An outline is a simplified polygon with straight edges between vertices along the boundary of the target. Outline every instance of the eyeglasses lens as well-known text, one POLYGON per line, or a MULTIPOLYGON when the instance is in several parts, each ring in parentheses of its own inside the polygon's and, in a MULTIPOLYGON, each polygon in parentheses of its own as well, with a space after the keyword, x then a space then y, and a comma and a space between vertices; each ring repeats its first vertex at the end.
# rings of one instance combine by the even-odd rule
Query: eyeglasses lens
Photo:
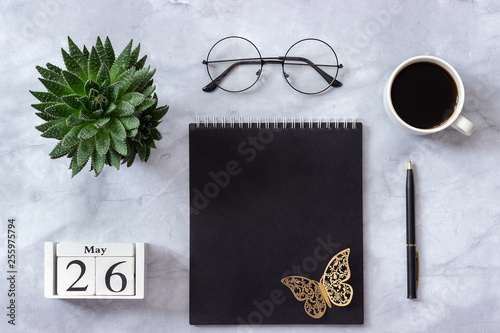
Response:
POLYGON ((313 94, 321 92, 327 89, 334 81, 338 73, 338 60, 336 55, 332 48, 324 42, 316 39, 305 39, 293 45, 288 51, 285 57, 285 62, 283 67, 286 80, 294 89, 300 92, 308 94, 313 94))
POLYGON ((260 76, 262 67, 261 57, 257 48, 249 41, 240 37, 228 37, 221 40, 214 45, 210 51, 207 58, 207 67, 209 76, 217 85, 221 89, 232 92, 244 91, 254 85, 258 80, 260 76))

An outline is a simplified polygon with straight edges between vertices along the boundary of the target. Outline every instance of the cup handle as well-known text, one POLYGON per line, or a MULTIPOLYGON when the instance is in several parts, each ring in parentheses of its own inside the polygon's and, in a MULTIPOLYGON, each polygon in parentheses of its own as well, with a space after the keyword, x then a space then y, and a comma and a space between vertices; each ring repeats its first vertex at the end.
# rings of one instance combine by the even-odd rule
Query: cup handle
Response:
POLYGON ((475 125, 470 121, 466 118, 464 116, 460 115, 451 126, 453 127, 463 134, 470 136, 474 131, 475 127, 475 125))

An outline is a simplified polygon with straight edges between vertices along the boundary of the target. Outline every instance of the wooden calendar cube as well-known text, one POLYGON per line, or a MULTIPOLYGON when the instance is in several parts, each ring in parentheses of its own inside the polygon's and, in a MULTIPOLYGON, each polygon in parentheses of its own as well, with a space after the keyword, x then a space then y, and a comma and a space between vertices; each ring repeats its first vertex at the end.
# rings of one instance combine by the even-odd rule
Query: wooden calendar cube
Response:
POLYGON ((134 257, 100 257, 96 259, 96 295, 134 295, 135 287, 134 288, 135 262, 134 257))
POLYGON ((135 298, 142 299, 145 295, 145 277, 146 243, 55 243, 45 243, 45 298, 102 298, 131 299, 135 298))
POLYGON ((96 290, 95 273, 96 275, 96 259, 93 257, 59 257, 57 260, 57 295, 94 295, 96 290))

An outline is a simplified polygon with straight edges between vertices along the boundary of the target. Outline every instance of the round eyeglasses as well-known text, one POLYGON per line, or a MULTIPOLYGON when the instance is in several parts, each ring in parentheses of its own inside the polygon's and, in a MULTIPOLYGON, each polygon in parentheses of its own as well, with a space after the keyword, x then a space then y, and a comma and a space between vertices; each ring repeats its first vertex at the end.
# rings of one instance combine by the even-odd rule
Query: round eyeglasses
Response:
POLYGON ((336 79, 339 70, 343 65, 339 64, 337 56, 332 47, 322 40, 312 38, 302 39, 291 46, 284 56, 272 57, 262 57, 260 51, 252 42, 245 38, 237 36, 231 36, 219 40, 210 50, 206 58, 203 62, 206 66, 211 82, 202 89, 206 92, 211 92, 218 88, 230 92, 242 92, 252 87, 261 77, 264 64, 281 64, 284 77, 289 85, 297 91, 306 94, 317 94, 326 90, 330 87, 339 87, 343 84, 336 79))

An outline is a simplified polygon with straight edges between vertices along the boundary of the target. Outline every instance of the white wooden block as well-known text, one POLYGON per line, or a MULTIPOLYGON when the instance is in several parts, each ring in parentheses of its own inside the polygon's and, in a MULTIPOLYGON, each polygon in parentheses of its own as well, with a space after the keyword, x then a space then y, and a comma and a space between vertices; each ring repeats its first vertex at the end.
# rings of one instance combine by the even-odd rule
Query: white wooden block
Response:
POLYGON ((133 297, 140 299, 144 299, 146 295, 146 288, 147 266, 146 267, 147 259, 147 243, 136 243, 136 256, 135 254, 136 261, 135 265, 136 265, 136 281, 135 296, 133 297))
POLYGON ((96 295, 111 295, 115 296, 128 295, 135 295, 135 257, 96 257, 96 295))
POLYGON ((67 295, 73 296, 82 295, 95 295, 96 286, 95 279, 95 272, 96 274, 95 265, 96 259, 93 257, 59 257, 57 260, 57 294, 62 296, 67 295))
POLYGON ((58 257, 65 256, 72 256, 70 257, 79 256, 100 257, 107 256, 115 257, 120 256, 131 257, 135 255, 134 247, 134 243, 66 243, 62 242, 57 244, 57 249, 56 254, 58 257))
POLYGON ((45 279, 44 294, 46 298, 73 299, 144 299, 146 290, 147 250, 147 243, 69 243, 47 242, 43 245, 45 249, 45 268, 44 273, 45 279), (100 262, 104 268, 97 272, 97 260, 107 258, 113 253, 113 263, 100 262), (106 280, 106 274, 109 270, 110 288, 119 292, 107 291, 106 280), (127 279, 127 286, 121 291, 122 286, 121 273, 127 279), (110 271, 111 266, 121 261, 127 262, 116 266, 110 271), (74 259, 82 262, 69 265, 74 259), (85 265, 85 271, 82 277, 82 265, 85 265), (78 289, 87 286, 87 290, 83 291, 78 289), (97 295, 97 283, 101 284, 97 295), (107 250, 98 250, 103 248, 107 250))
POLYGON ((46 298, 50 298, 57 294, 56 287, 56 282, 57 276, 56 271, 57 263, 55 254, 56 250, 56 244, 52 242, 45 242, 44 245, 44 277, 45 281, 44 288, 44 295, 46 298))

